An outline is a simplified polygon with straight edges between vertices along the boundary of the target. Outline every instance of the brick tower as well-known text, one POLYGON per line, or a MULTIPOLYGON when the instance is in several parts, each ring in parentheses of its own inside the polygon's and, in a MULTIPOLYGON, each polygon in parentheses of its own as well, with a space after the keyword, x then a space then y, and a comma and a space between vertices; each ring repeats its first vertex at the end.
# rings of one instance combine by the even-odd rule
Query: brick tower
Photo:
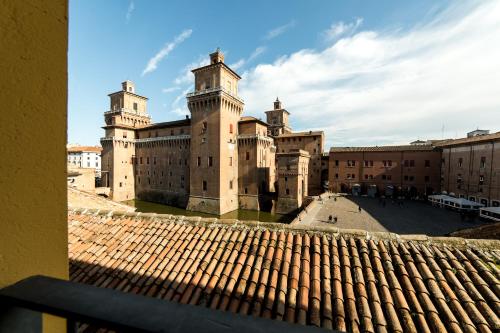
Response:
POLYGON ((238 128, 238 122, 242 114, 244 103, 238 96, 238 81, 242 78, 224 63, 224 55, 218 50, 210 55, 210 64, 193 70, 195 77, 195 90, 187 95, 188 107, 191 113, 191 133, 190 194, 187 209, 220 215, 238 209, 238 148, 237 144, 238 128))
POLYGON ((133 82, 129 81, 122 82, 122 90, 108 95, 110 98, 110 111, 104 112, 105 122, 105 137, 101 139, 101 144, 103 148, 102 155, 102 176, 103 186, 110 187, 110 195, 113 200, 118 201, 130 200, 135 198, 134 170, 133 158, 135 154, 135 129, 149 125, 151 122, 151 117, 146 113, 147 98, 136 94, 133 82))

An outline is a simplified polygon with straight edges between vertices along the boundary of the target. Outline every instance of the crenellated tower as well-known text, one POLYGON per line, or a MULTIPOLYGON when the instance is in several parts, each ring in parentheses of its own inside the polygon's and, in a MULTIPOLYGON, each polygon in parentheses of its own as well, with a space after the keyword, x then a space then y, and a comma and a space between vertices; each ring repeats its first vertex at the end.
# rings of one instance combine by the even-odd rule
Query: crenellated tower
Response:
POLYGON ((134 83, 128 80, 122 83, 122 90, 109 94, 110 100, 110 110, 104 113, 105 123, 105 137, 101 139, 101 144, 103 148, 102 155, 102 181, 104 186, 110 188, 110 195, 113 200, 118 201, 130 200, 135 198, 134 171, 134 166, 133 161, 135 153, 135 141, 136 129, 151 125, 151 119, 147 112, 147 98, 136 94, 134 83))
POLYGON ((191 115, 191 140, 190 195, 187 209, 220 215, 238 209, 238 147, 237 143, 238 129, 238 122, 242 114, 244 103, 238 96, 238 81, 242 78, 224 63, 224 54, 218 49, 210 55, 210 64, 193 70, 195 77, 195 85, 194 92, 187 94, 187 102, 191 115))

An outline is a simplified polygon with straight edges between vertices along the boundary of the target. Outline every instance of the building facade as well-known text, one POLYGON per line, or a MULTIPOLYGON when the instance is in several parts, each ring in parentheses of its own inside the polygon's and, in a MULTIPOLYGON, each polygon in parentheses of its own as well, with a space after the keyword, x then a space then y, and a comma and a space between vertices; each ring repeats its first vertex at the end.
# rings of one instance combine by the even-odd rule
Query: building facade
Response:
POLYGON ((336 192, 351 192, 355 186, 359 187, 362 193, 367 193, 369 188, 375 189, 380 194, 393 191, 413 196, 430 194, 440 191, 441 150, 431 145, 408 145, 403 146, 361 147, 334 147, 330 149, 329 164, 329 190, 336 192))
POLYGON ((478 130, 468 133, 467 138, 452 140, 446 140, 436 144, 442 149, 441 188, 448 193, 474 201, 479 202, 487 206, 500 206, 500 133, 487 134, 490 131, 478 130))
POLYGON ((95 169, 95 177, 101 177, 101 159, 102 147, 94 146, 90 146, 68 145, 67 150, 67 162, 69 167, 81 168, 88 169, 95 169))
POLYGON ((268 123, 253 117, 242 116, 244 104, 238 93, 238 82, 241 77, 224 63, 224 55, 218 50, 210 55, 210 64, 193 70, 195 81, 194 91, 186 95, 191 117, 182 120, 153 124, 147 112, 147 97, 136 94, 134 84, 129 81, 123 82, 121 91, 110 94, 110 111, 105 112, 105 136, 101 140, 103 148, 102 161, 103 185, 110 188, 110 195, 114 201, 123 201, 137 198, 144 200, 179 206, 191 210, 221 215, 239 208, 256 210, 269 209, 277 199, 278 168, 280 159, 276 159, 277 148, 289 152, 294 149, 302 149, 312 156, 307 166, 314 169, 314 177, 306 170, 303 174, 309 176, 307 193, 319 193, 321 189, 321 159, 323 147, 323 132, 293 133, 288 124, 288 111, 284 110, 278 99, 274 104, 274 109, 266 112, 268 123))
POLYGON ((383 193, 387 187, 402 189, 404 193, 410 193, 416 195, 424 195, 445 192, 451 195, 467 199, 481 203, 486 206, 500 207, 500 132, 489 134, 489 130, 477 130, 467 133, 467 137, 458 139, 415 141, 406 146, 358 147, 334 147, 330 149, 329 164, 329 190, 339 192, 351 192, 354 185, 360 185, 364 194, 370 185, 375 185, 379 193, 383 193))

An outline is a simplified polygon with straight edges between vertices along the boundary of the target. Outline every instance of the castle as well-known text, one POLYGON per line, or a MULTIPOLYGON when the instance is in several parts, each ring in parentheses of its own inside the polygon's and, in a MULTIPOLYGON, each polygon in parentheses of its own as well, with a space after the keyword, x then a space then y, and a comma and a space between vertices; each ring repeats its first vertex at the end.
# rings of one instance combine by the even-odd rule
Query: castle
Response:
POLYGON ((102 184, 110 189, 110 197, 116 201, 139 199, 183 207, 189 210, 221 215, 240 208, 253 210, 272 209, 279 213, 290 213, 300 207, 305 196, 320 194, 322 190, 322 162, 324 135, 322 131, 293 133, 289 123, 289 112, 283 108, 278 98, 274 103, 274 108, 266 112, 266 122, 253 117, 243 116, 244 101, 238 96, 238 81, 242 78, 224 63, 224 55, 218 50, 210 55, 210 64, 193 70, 195 78, 195 90, 187 95, 187 103, 191 116, 181 120, 153 124, 147 112, 147 98, 136 93, 134 84, 130 81, 122 82, 122 90, 110 94, 110 111, 105 112, 105 137, 101 139, 102 150, 102 184))

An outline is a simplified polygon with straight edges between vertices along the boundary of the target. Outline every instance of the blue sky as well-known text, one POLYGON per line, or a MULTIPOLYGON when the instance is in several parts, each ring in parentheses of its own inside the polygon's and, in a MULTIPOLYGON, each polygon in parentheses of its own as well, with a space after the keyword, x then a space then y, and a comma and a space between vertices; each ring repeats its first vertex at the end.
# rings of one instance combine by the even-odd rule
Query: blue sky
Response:
POLYGON ((500 130, 500 105, 498 90, 500 86, 500 9, 499 1, 401 1, 195 1, 74 1, 70 3, 69 84, 69 99, 68 142, 94 145, 103 135, 103 113, 109 109, 108 93, 119 90, 121 82, 127 79, 136 82, 136 92, 149 98, 148 110, 155 122, 179 119, 187 113, 184 95, 193 88, 190 69, 205 64, 209 53, 219 47, 225 52, 226 62, 241 74, 240 94, 245 100, 245 114, 262 117, 278 95, 290 113, 293 130, 325 129, 327 146, 399 144, 418 139, 464 136, 466 131, 481 127, 496 131, 500 130))

